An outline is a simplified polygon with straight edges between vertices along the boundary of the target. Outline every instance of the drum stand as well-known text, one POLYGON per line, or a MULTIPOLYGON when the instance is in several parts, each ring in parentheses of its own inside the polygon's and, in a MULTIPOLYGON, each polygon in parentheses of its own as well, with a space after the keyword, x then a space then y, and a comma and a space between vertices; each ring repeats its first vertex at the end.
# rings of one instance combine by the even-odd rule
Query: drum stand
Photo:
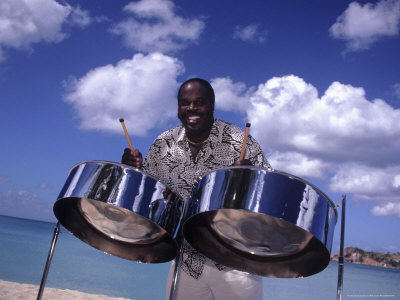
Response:
POLYGON ((60 222, 57 222, 56 227, 55 226, 52 242, 49 251, 48 256, 42 278, 37 297, 37 300, 40 300, 42 297, 43 292, 46 281, 52 258, 55 246, 60 230, 60 222))
POLYGON ((343 195, 341 200, 337 205, 337 207, 342 203, 341 227, 340 248, 340 252, 338 262, 338 274, 337 295, 337 300, 341 300, 342 298, 343 275, 344 261, 344 256, 343 252, 344 244, 345 219, 346 196, 347 195, 343 195))
POLYGON ((180 247, 179 248, 177 256, 175 260, 175 263, 173 276, 171 284, 169 300, 175 300, 175 295, 177 290, 178 284, 177 279, 178 281, 179 272, 183 256, 183 242, 182 242, 180 247))

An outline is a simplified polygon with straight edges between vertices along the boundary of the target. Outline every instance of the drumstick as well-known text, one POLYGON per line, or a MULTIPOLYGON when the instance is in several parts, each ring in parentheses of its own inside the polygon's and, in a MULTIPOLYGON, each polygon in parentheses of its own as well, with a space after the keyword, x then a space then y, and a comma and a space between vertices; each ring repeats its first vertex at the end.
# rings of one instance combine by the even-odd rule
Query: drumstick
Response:
POLYGON ((239 160, 243 160, 244 156, 245 148, 246 146, 247 138, 250 126, 250 123, 246 123, 246 126, 245 133, 242 146, 241 151, 241 152, 239 160))
POLYGON ((122 118, 120 118, 120 121, 123 128, 124 132, 129 144, 131 151, 134 151, 131 141, 126 128, 124 123, 124 119, 122 118))

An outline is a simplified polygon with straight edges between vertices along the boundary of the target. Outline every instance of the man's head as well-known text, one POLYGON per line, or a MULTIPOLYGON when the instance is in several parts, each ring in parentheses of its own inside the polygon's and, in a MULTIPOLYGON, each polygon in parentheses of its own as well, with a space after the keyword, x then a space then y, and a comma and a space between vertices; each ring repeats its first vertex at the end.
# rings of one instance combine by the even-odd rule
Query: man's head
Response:
POLYGON ((210 131, 214 119, 213 114, 215 101, 215 97, 213 89, 207 81, 199 78, 194 78, 186 81, 182 84, 178 92, 178 116, 185 128, 188 135, 193 138, 196 137, 206 137, 210 131))

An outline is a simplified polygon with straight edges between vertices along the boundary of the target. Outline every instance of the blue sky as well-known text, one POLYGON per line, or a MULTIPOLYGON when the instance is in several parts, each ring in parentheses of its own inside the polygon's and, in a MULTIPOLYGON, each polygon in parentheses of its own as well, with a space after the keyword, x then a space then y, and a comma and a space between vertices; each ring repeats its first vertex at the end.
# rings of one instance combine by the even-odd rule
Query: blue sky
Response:
MULTIPOLYGON (((123 150, 127 145, 119 120, 123 116, 134 146, 144 154, 157 134, 179 123, 176 117, 176 93, 180 83, 193 76, 203 77, 213 84, 216 94, 216 116, 244 127, 246 122, 252 123, 250 132, 258 140, 273 167, 300 177, 315 184, 337 204, 343 194, 347 194, 346 245, 381 251, 400 251, 400 58, 400 1, 290 1, 180 1, 155 0, 127 1, 106 1, 2 0, 0 4, 0 154, 0 214, 55 222, 52 207, 71 167, 77 163, 90 160, 119 161, 123 150)), ((340 222, 339 218, 332 251, 338 251, 340 222)))

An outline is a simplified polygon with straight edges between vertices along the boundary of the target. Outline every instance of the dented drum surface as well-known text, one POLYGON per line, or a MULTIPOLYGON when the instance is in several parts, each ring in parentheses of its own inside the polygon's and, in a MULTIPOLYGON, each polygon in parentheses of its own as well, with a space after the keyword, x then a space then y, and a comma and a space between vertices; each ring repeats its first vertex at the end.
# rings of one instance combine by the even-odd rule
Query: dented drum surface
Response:
POLYGON ((185 210, 185 219, 183 230, 184 237, 193 247, 216 262, 235 269, 262 276, 289 278, 309 276, 321 271, 329 264, 334 229, 337 219, 337 211, 332 201, 316 187, 298 177, 285 173, 257 167, 239 166, 214 170, 201 177, 188 200, 185 210))
POLYGON ((61 224, 74 235, 86 243, 102 251, 122 258, 139 262, 154 263, 164 262, 174 259, 177 253, 177 244, 175 240, 182 216, 183 206, 183 201, 178 198, 172 201, 163 198, 163 190, 167 187, 142 171, 129 166, 116 163, 101 161, 90 161, 75 165, 71 170, 67 180, 53 208, 54 214, 61 224))

